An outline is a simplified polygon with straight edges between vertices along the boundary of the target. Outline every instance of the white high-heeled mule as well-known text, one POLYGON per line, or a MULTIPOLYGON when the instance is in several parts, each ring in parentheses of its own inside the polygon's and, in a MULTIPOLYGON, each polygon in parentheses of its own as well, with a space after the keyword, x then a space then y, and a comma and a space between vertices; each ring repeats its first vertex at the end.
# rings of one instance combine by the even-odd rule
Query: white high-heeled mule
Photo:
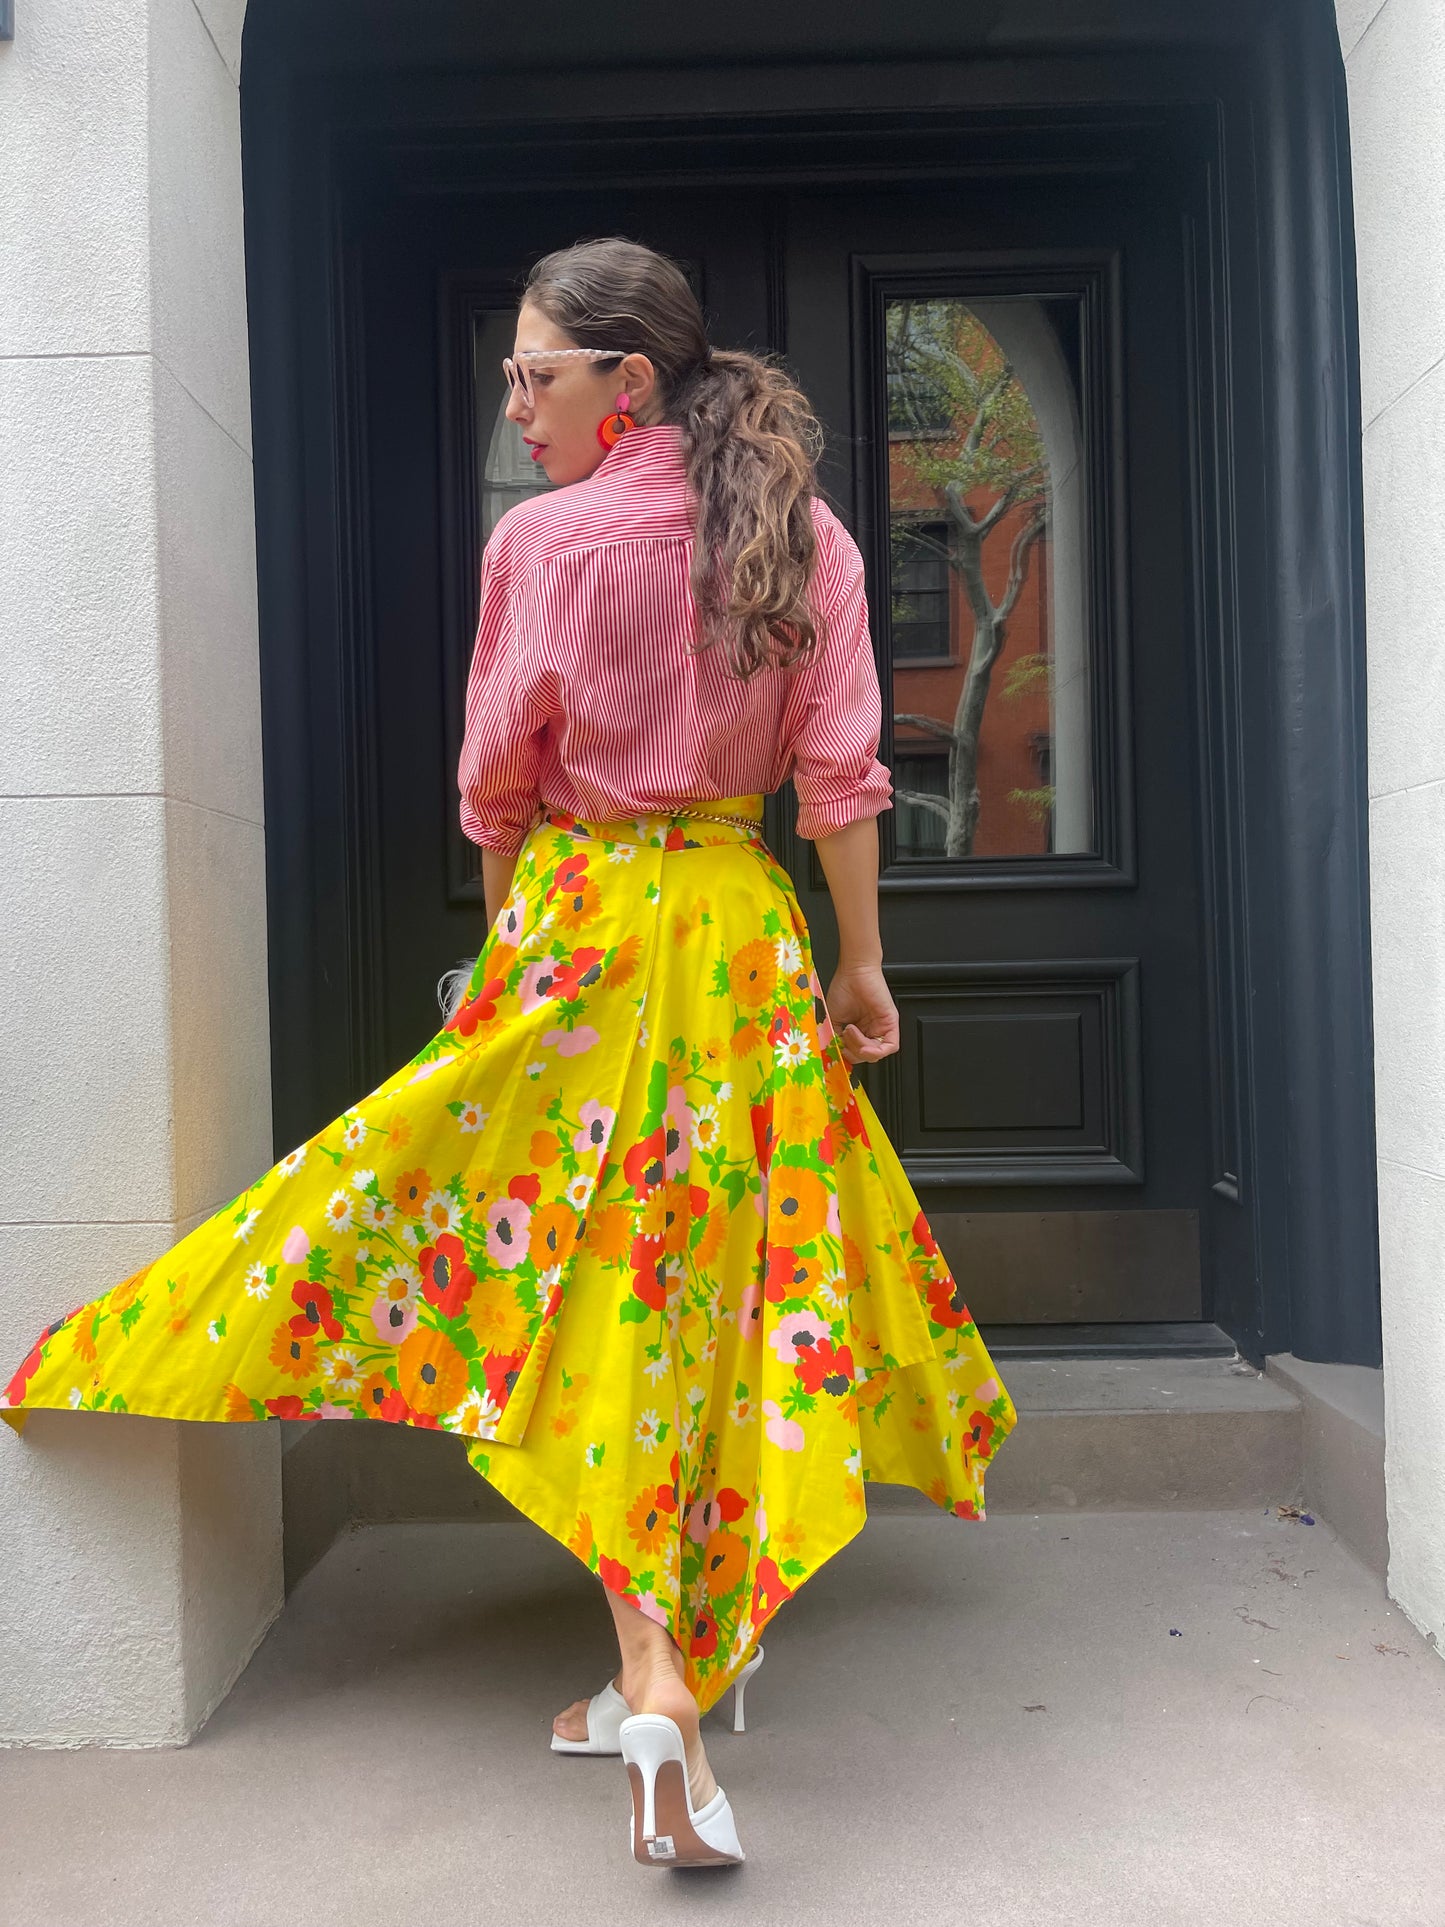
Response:
POLYGON ((629 1717, 620 1724, 620 1749, 628 1770, 633 1808, 628 1833, 634 1858, 642 1865, 681 1867, 732 1865, 744 1860, 730 1803, 721 1787, 701 1808, 694 1808, 689 1787, 683 1736, 676 1722, 664 1715, 642 1714, 629 1717))
MULTIPOLYGON (((561 1753, 596 1755, 616 1755, 621 1751, 619 1735, 621 1724, 631 1714, 626 1702, 610 1679, 605 1687, 588 1701, 587 1718, 588 1737, 584 1740, 565 1740, 554 1732, 551 1737, 551 1750, 561 1753)), ((733 1682, 733 1731, 739 1733, 744 1732, 744 1693, 748 1681, 762 1663, 763 1649, 759 1645, 733 1682)))

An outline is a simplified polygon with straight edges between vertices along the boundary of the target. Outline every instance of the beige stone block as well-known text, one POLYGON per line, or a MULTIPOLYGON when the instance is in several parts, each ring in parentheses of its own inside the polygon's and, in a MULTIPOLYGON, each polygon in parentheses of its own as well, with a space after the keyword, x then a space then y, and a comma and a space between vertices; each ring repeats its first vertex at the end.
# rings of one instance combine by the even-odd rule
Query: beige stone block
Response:
POLYGON ((158 496, 160 662, 163 696, 164 786, 167 795, 260 823, 263 817, 263 797, 253 473, 250 458, 163 365, 155 365, 155 456, 158 496))
POLYGON ((1445 1369, 1445 1180, 1382 1158, 1379 1169, 1385 1410, 1385 1465, 1390 1551, 1388 1588, 1415 1624, 1445 1648, 1445 1369))
POLYGON ((263 833, 257 825, 170 799, 166 804, 167 871, 170 911, 172 1114, 174 1129, 175 1208, 178 1214, 207 1213, 227 1202, 273 1163, 263 833))
POLYGON ((1380 1157, 1445 1177, 1445 781, 1373 799, 1370 820, 1371 909, 1377 1141, 1380 1157))
POLYGON ((4 473, 5 539, 0 548, 0 649, 3 653, 5 700, 0 706, 0 758, 11 795, 157 791, 161 785, 160 678, 156 634, 157 594, 151 364, 146 357, 0 360, 0 473, 4 473))
POLYGON ((251 451, 251 429, 238 88, 192 0, 154 0, 149 10, 151 189, 150 219, 154 352, 243 450, 251 451))
POLYGON ((1369 717, 1369 787, 1374 796, 1445 777, 1445 650, 1440 646, 1441 610, 1445 608, 1445 548, 1439 540, 1440 505, 1445 501, 1445 366, 1444 362, 1367 428, 1363 448, 1367 607, 1366 638, 1369 717))
POLYGON ((0 798, 0 978, 4 1015, 0 1049, 0 1193, 6 1216, 29 1222, 165 1221, 172 1216, 170 1009, 163 805, 154 797, 0 798))
POLYGON ((148 348, 150 333, 147 16, 146 0, 117 0, 100 9, 84 0, 46 0, 22 8, 15 38, 0 57, 0 264, 0 356, 137 353, 148 348))
POLYGON ((1436 0, 1388 0, 1355 46, 1347 64, 1360 312, 1362 413, 1368 424, 1445 354, 1445 223, 1432 216, 1445 202, 1445 11, 1436 0))

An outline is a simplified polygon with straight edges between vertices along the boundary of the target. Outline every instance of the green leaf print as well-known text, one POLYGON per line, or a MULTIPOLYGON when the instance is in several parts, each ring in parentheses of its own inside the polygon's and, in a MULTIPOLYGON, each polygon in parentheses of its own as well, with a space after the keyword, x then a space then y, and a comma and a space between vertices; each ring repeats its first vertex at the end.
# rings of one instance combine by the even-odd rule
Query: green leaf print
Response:
POLYGON ((619 1322, 630 1322, 645 1323, 652 1314, 649 1307, 640 1299, 634 1296, 624 1300, 619 1307, 619 1322))
POLYGON ((327 1248, 313 1245, 307 1255, 307 1279, 313 1283, 319 1282, 330 1275, 330 1254, 327 1248))
POLYGON ((128 1337, 132 1328, 145 1310, 145 1299, 137 1298, 120 1313, 120 1321, 122 1332, 128 1337))
POLYGON ((747 1175, 742 1169, 735 1169, 723 1174, 720 1187, 726 1196, 731 1210, 737 1210, 747 1189, 747 1175))

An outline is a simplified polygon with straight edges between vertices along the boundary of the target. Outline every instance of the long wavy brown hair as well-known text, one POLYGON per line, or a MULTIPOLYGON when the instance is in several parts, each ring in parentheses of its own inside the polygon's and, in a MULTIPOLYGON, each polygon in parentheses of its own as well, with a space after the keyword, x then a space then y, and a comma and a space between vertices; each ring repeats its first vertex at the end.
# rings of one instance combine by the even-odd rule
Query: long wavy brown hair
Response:
POLYGON ((806 398, 776 361, 747 351, 712 348, 701 308, 681 268, 669 257, 623 237, 583 240, 538 259, 525 278, 520 300, 535 307, 579 347, 626 347, 649 358, 656 370, 663 421, 682 427, 688 482, 696 501, 690 583, 699 618, 699 649, 725 641, 733 671, 745 680, 768 662, 791 666, 812 654, 819 641, 807 593, 816 565, 816 535, 810 507, 823 436, 806 398))

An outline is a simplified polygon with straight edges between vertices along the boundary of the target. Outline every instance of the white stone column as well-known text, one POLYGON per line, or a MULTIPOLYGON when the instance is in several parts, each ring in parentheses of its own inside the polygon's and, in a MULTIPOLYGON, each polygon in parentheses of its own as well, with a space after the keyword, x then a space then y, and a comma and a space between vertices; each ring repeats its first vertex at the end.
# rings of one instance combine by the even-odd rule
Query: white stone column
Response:
MULTIPOLYGON (((50 1319, 101 1293, 213 1212, 270 1162, 264 878, 252 478, 238 115, 242 0, 20 0, 13 43, 0 45, 0 617, 0 917, 4 1015, 0 1078, 0 1359, 9 1369, 50 1319)), ((227 1690, 281 1606, 280 1429, 43 1412, 0 1439, 0 1738, 23 1743, 167 1744, 188 1740, 227 1690)))
POLYGON ((1445 543, 1445 29, 1445 11, 1436 0, 1339 0, 1337 15, 1348 80, 1359 288, 1367 602, 1372 911, 1390 1591, 1416 1625, 1445 1645, 1445 543))

